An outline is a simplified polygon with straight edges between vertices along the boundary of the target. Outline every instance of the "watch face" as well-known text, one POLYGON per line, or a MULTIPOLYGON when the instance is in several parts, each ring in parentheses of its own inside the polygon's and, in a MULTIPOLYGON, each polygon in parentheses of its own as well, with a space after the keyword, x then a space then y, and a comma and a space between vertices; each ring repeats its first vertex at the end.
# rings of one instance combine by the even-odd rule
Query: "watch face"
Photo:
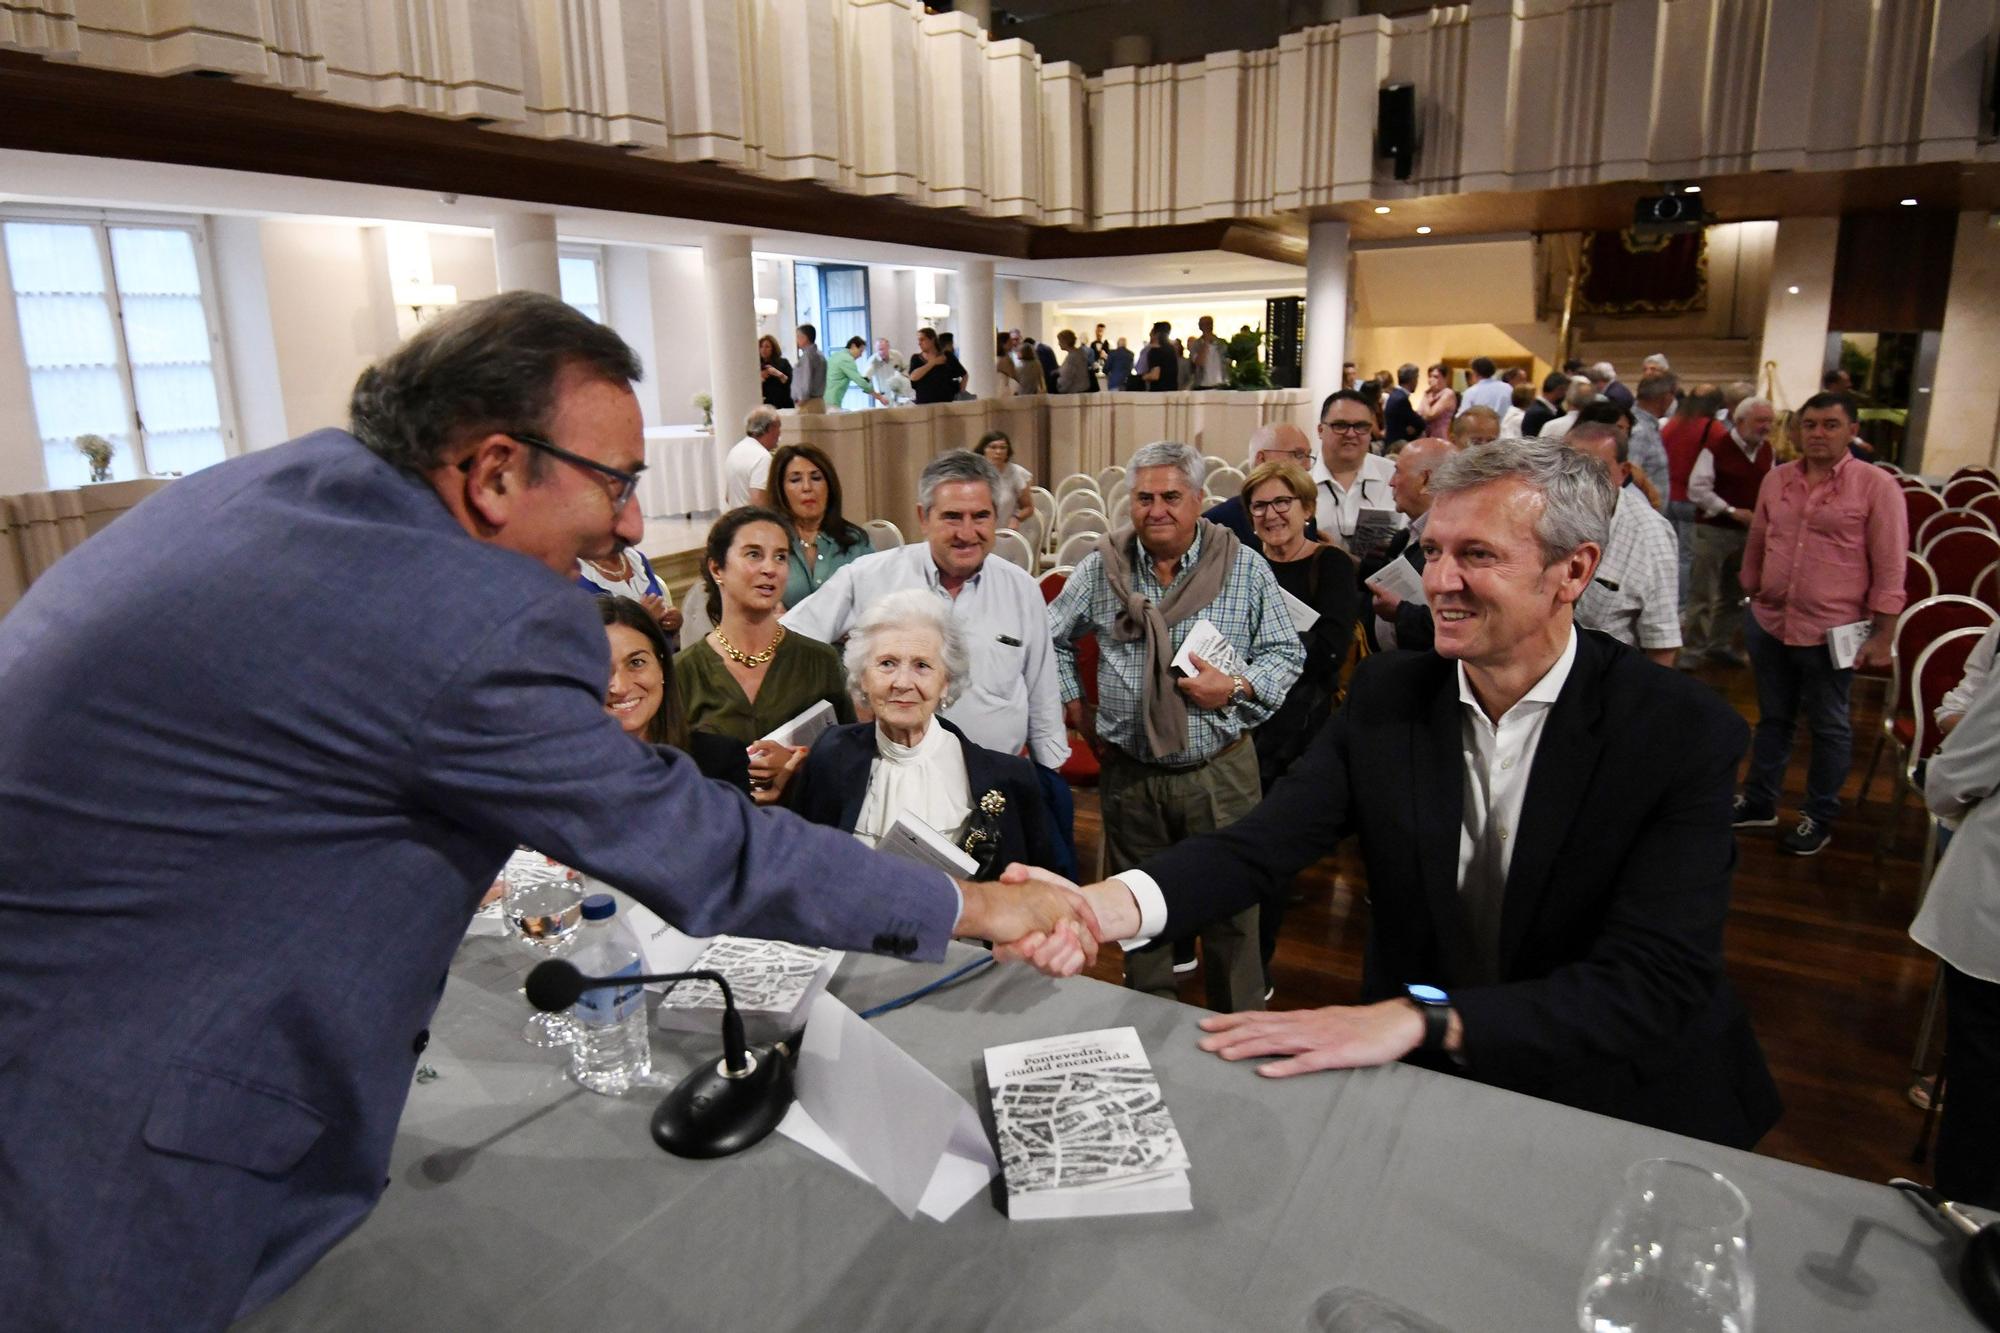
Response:
POLYGON ((1405 988, 1410 997, 1420 1003, 1427 1004, 1448 1004, 1448 996, 1442 989, 1430 985, 1416 984, 1405 988))

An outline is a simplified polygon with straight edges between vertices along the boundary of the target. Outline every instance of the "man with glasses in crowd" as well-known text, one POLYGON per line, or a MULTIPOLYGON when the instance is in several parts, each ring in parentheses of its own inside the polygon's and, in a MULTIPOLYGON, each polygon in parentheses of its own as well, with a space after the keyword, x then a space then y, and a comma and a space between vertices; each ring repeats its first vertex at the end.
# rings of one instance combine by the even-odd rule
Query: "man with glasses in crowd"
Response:
POLYGON ((1370 451, 1376 425, 1373 409, 1360 393, 1344 388, 1326 397, 1319 413, 1319 455, 1310 472, 1318 494, 1316 516, 1318 531, 1341 542, 1357 560, 1380 552, 1408 519, 1396 509, 1390 483, 1393 472, 1392 460, 1370 451))
MULTIPOLYGON (((1305 471, 1311 470, 1313 457, 1311 443, 1303 430, 1288 421, 1261 425, 1252 435, 1250 442, 1250 468, 1277 461, 1290 463, 1305 471)), ((1204 511, 1202 518, 1229 529, 1251 550, 1262 549, 1241 496, 1232 496, 1204 511)), ((1312 516, 1308 516, 1304 534, 1309 541, 1318 541, 1317 523, 1312 516)))
POLYGON ((391 1146, 445 975, 475 910, 514 848, 525 844, 622 888, 693 936, 736 933, 937 960, 953 934, 1009 941, 1030 930, 1096 928, 1079 899, 1018 897, 866 851, 850 835, 759 809, 675 751, 636 745, 603 710, 607 665, 603 627, 572 583, 576 562, 639 540, 644 521, 633 498, 644 455, 635 355, 616 334, 550 297, 517 291, 457 308, 360 376, 351 399, 351 431, 325 430, 179 479, 50 569, 0 625, 0 1004, 0 1236, 0 1305, 14 1328, 219 1328, 267 1304, 364 1219, 385 1187, 391 1146))

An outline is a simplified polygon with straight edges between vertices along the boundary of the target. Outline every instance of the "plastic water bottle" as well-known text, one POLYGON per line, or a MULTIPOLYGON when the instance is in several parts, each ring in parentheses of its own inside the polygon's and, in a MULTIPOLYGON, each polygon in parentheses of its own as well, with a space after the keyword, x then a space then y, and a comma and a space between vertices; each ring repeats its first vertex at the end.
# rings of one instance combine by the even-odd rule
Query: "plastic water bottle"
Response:
MULTIPOLYGON (((643 987, 637 983, 586 990, 571 1010, 577 1033, 572 1048, 572 1071, 579 1085, 604 1095, 619 1095, 645 1079, 650 1072, 650 1049, 643 987)), ((639 976, 643 971, 642 957, 610 894, 600 893, 585 897, 581 911, 584 922, 580 944, 570 959, 579 970, 592 976, 639 976)))

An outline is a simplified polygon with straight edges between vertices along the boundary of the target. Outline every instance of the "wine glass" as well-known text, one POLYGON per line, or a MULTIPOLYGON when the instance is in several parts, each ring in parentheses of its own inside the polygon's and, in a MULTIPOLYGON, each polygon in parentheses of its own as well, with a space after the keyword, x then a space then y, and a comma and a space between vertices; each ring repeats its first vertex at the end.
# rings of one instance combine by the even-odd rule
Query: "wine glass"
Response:
MULTIPOLYGON (((508 925, 527 947, 546 957, 561 956, 574 946, 581 921, 581 904, 584 896, 582 878, 574 871, 539 856, 517 855, 504 870, 503 914, 508 925)), ((527 1022, 522 1036, 529 1045, 545 1048, 563 1046, 574 1040, 575 1028, 567 1014, 536 1012, 527 1022)))
POLYGON ((1650 1158, 1633 1164, 1625 1174, 1625 1186, 1602 1221, 1578 1302, 1579 1326, 1588 1333, 1752 1333, 1754 1310, 1753 1278, 1749 1260, 1749 1204, 1739 1189, 1724 1176, 1689 1163, 1650 1158))

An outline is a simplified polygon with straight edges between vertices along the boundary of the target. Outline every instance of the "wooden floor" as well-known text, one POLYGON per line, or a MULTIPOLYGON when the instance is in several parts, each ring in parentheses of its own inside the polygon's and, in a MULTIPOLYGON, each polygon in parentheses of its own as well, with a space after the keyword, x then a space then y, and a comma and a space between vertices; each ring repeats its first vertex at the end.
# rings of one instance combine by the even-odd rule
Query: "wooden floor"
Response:
MULTIPOLYGON (((1894 851, 1878 865, 1875 854, 1893 788, 1878 772, 1871 800, 1857 810, 1853 801, 1877 728, 1879 684, 1855 686, 1855 759, 1833 844, 1817 856, 1797 859, 1777 852, 1774 829, 1745 832, 1726 939, 1726 965, 1756 1028, 1784 1099, 1786 1114, 1758 1149, 1769 1155, 1875 1181, 1906 1173, 1930 1178, 1907 1159, 1923 1116, 1906 1098, 1910 1057, 1935 964, 1905 933, 1915 908, 1923 825, 1914 800, 1905 806, 1894 851)), ((1274 1009, 1353 1002, 1358 996, 1366 913, 1363 871, 1351 840, 1335 855, 1298 877, 1302 901, 1289 911, 1273 966, 1274 1009)), ((1715 667, 1698 673, 1752 721, 1757 716, 1749 671, 1715 667)), ((1083 866, 1094 866, 1101 826, 1094 791, 1078 792, 1076 829, 1083 866)), ((1803 782, 1803 742, 1794 754, 1781 816, 1795 818, 1803 782)), ((1118 950, 1103 953, 1092 974, 1115 982, 1121 975, 1118 950)), ((1181 977, 1182 999, 1203 1003, 1198 973, 1181 977)))

